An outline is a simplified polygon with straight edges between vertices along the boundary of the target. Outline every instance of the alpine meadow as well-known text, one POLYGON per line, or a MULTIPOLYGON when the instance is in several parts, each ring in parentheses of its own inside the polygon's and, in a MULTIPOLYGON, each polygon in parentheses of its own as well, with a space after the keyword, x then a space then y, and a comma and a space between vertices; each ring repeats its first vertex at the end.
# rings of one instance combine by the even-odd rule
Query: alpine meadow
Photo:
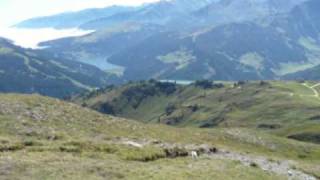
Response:
POLYGON ((138 180, 320 180, 320 0, 118 0, 101 0, 89 2, 84 0, 48 1, 30 0, 26 3, 16 0, 2 0, 0 7, 0 180, 111 180, 115 179, 138 180))

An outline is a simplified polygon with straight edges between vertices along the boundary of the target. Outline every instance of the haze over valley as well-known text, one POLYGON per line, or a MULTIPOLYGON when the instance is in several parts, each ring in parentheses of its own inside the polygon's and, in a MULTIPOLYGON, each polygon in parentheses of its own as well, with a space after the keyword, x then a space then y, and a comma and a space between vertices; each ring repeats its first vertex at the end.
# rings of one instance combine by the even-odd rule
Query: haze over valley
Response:
POLYGON ((92 32, 93 31, 86 31, 78 29, 69 29, 57 30, 52 28, 32 29, 10 28, 3 28, 1 29, 0 30, 0 36, 3 37, 13 40, 14 44, 17 45, 21 46, 25 48, 31 48, 35 49, 40 48, 44 48, 37 45, 41 42, 52 40, 65 37, 78 36, 80 36, 88 34, 92 32))

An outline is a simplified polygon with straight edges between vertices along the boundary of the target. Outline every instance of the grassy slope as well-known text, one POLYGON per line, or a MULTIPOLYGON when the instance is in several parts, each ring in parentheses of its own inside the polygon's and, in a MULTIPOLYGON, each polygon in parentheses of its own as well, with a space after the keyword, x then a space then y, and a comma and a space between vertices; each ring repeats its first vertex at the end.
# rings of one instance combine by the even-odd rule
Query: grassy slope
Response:
MULTIPOLYGON (((253 82, 238 86, 227 84, 222 88, 203 89, 192 85, 186 86, 177 86, 177 90, 173 93, 168 95, 156 89, 156 94, 148 96, 139 96, 139 89, 153 89, 156 85, 150 83, 130 84, 103 92, 95 92, 90 95, 75 98, 74 101, 103 112, 102 106, 107 102, 113 109, 115 115, 146 122, 159 122, 184 127, 188 126, 201 127, 237 127, 256 128, 260 127, 264 130, 283 136, 288 136, 303 133, 316 133, 320 132, 320 127, 319 118, 320 99, 314 96, 314 92, 309 88, 298 82, 283 82, 273 81, 262 85, 258 82, 253 82), (174 107, 171 113, 166 113, 166 108, 170 105, 174 107), (126 95, 134 89, 136 93, 130 96, 126 95)), ((317 82, 307 82, 311 86, 317 82)))
POLYGON ((147 146, 142 149, 131 147, 118 143, 121 139, 142 140, 155 140, 175 144, 207 144, 232 151, 243 152, 250 154, 262 155, 274 160, 288 159, 295 160, 298 168, 310 173, 320 176, 319 172, 320 146, 302 143, 273 136, 251 130, 238 128, 220 129, 210 129, 176 128, 159 125, 147 125, 136 122, 108 116, 71 104, 54 99, 37 96, 25 96, 13 94, 8 95, 0 95, 0 165, 1 163, 0 174, 1 179, 104 179, 116 179, 120 178, 129 179, 166 179, 174 177, 178 179, 194 178, 203 179, 209 178, 228 179, 240 178, 247 179, 283 179, 283 177, 265 172, 258 168, 244 166, 237 161, 225 160, 213 160, 202 156, 197 162, 187 157, 183 158, 171 159, 166 158, 148 162, 141 162, 144 158, 161 156, 163 153, 161 149, 155 147, 147 146))
POLYGON ((54 57, 49 53, 22 48, 14 45, 10 42, 0 38, 0 91, 3 92, 30 93, 37 93, 48 96, 62 98, 66 96, 106 85, 108 83, 112 83, 116 78, 110 74, 104 72, 97 68, 92 66, 54 57))

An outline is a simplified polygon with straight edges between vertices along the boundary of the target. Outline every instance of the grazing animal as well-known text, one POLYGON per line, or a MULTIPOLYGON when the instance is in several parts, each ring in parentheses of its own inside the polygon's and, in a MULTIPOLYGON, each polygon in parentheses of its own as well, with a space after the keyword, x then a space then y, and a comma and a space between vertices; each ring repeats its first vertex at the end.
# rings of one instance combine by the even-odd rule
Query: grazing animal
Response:
POLYGON ((198 157, 198 153, 195 151, 191 151, 191 156, 193 159, 197 159, 198 157))

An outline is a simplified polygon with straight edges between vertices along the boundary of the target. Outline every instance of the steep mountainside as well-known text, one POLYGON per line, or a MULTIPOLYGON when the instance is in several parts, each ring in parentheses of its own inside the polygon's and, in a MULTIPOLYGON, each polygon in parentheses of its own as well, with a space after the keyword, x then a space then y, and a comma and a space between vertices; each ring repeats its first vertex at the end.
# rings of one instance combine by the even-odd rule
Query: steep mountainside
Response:
POLYGON ((64 28, 79 27, 87 29, 98 29, 103 28, 117 24, 132 22, 148 23, 161 25, 179 23, 194 24, 194 26, 205 25, 213 25, 240 22, 253 21, 258 19, 271 20, 275 16, 289 12, 293 7, 308 0, 170 0, 172 1, 163 0, 159 2, 149 3, 137 8, 120 6, 114 6, 98 9, 91 9, 75 12, 71 12, 44 17, 35 18, 24 21, 15 26, 26 28, 41 28, 45 27, 64 28))
POLYGON ((237 83, 213 84, 209 81, 200 81, 195 84, 184 86, 168 83, 163 83, 151 81, 125 85, 117 88, 111 87, 73 98, 73 101, 101 112, 118 116, 134 119, 145 122, 162 123, 177 126, 192 126, 205 128, 220 127, 245 127, 269 131, 280 136, 293 137, 296 135, 313 137, 308 140, 319 144, 319 132, 320 128, 319 115, 320 99, 313 86, 317 84, 316 82, 304 84, 296 82, 241 82, 237 83))
POLYGON ((297 6, 283 19, 279 18, 280 19, 275 20, 272 26, 278 26, 278 28, 283 29, 286 31, 287 35, 291 37, 295 37, 295 39, 304 38, 310 38, 318 43, 319 43, 319 35, 320 23, 319 19, 320 13, 318 10, 319 5, 320 7, 320 2, 316 0, 309 0, 304 3, 297 6))
POLYGON ((36 51, 24 49, 13 45, 8 41, 4 39, 0 39, 0 91, 3 92, 39 93, 45 95, 57 97, 62 97, 83 91, 84 90, 88 90, 92 88, 101 87, 109 83, 115 82, 115 78, 102 71, 95 67, 73 61, 70 61, 62 59, 58 60, 52 57, 51 55, 36 51))
POLYGON ((283 79, 298 80, 319 80, 320 78, 320 66, 317 66, 303 71, 295 72, 297 73, 288 74, 283 77, 283 79))
POLYGON ((159 2, 149 4, 136 11, 127 12, 115 14, 113 16, 102 18, 87 22, 80 26, 81 28, 88 29, 98 29, 123 23, 134 22, 153 24, 160 25, 165 25, 170 22, 174 21, 180 17, 184 17, 193 12, 204 7, 213 2, 215 2, 218 0, 174 0, 168 1, 164 0, 159 2))
POLYGON ((196 32, 189 36, 184 37, 177 33, 164 33, 155 35, 145 40, 138 45, 120 52, 110 57, 108 62, 126 67, 124 77, 130 79, 145 79, 145 77, 151 77, 161 79, 201 79, 234 80, 249 79, 247 80, 262 79, 272 79, 276 77, 287 70, 291 64, 301 64, 309 61, 303 45, 286 37, 272 28, 261 27, 255 24, 250 23, 246 24, 234 24, 222 26, 203 32, 196 32))
POLYGON ((220 1, 212 3, 201 9, 200 9, 193 14, 195 18, 199 19, 200 23, 206 24, 208 23, 212 25, 234 23, 248 22, 248 21, 252 22, 267 23, 271 21, 279 15, 285 14, 291 11, 295 6, 308 0, 220 0, 220 1))
POLYGON ((190 76, 196 79, 206 78, 219 80, 264 79, 272 79, 286 74, 304 70, 319 64, 319 52, 320 46, 318 37, 320 24, 318 20, 319 14, 315 7, 320 3, 312 0, 291 9, 289 14, 277 18, 269 23, 269 26, 253 23, 234 23, 206 29, 197 30, 188 35, 181 33, 170 33, 163 35, 156 35, 134 47, 110 57, 110 62, 126 67, 125 77, 129 77, 139 79, 146 77, 150 77, 164 79, 192 79, 190 76), (148 65, 153 68, 144 69, 139 67, 140 63, 148 65), (154 46, 152 42, 157 42, 154 46), (162 57, 166 57, 164 61, 162 57))
POLYGON ((80 11, 63 13, 45 17, 39 17, 26 20, 19 23, 14 26, 21 28, 46 28, 50 27, 55 28, 74 28, 79 27, 87 29, 98 29, 103 28, 114 25, 118 25, 124 23, 132 22, 149 23, 154 24, 163 25, 170 21, 171 21, 180 16, 185 15, 192 12, 204 7, 213 2, 215 2, 218 0, 171 0, 173 1, 162 0, 162 1, 153 3, 145 4, 139 7, 114 6, 98 9, 89 9, 80 11))
POLYGON ((104 19, 97 20, 96 28, 101 29, 96 32, 83 37, 70 38, 43 43, 43 45, 50 46, 47 50, 61 57, 68 56, 75 60, 86 62, 105 68, 101 64, 107 59, 110 63, 120 66, 122 78, 128 80, 137 80, 153 78, 162 79, 185 79, 190 80, 199 79, 232 80, 276 79, 288 77, 284 75, 308 69, 319 65, 320 48, 319 33, 319 13, 317 9, 319 2, 315 0, 287 1, 262 0, 248 0, 236 1, 232 0, 212 1, 202 1, 192 2, 180 0, 174 1, 164 1, 144 6, 138 10, 127 13, 119 13, 104 19), (216 20, 211 19, 222 17, 230 20, 216 20))
POLYGON ((278 180, 292 178, 314 180, 320 176, 319 171, 320 146, 286 139, 248 129, 239 128, 215 129, 174 128, 160 125, 147 125, 128 120, 104 115, 76 105, 49 98, 34 95, 28 96, 13 94, 6 95, 0 95, 0 151, 1 179, 30 179, 35 180, 50 179, 138 179, 183 179, 187 178, 200 179, 209 179, 213 178, 231 180, 240 177, 247 179, 278 180), (192 151, 198 151, 199 157, 196 161, 187 155, 192 151))
POLYGON ((51 48, 45 49, 60 57, 67 57, 73 60, 95 65, 102 69, 111 69, 106 63, 107 59, 112 55, 120 52, 125 49, 127 49, 136 45, 145 39, 154 34, 161 31, 162 27, 145 24, 133 23, 126 23, 118 26, 102 29, 88 35, 81 37, 65 38, 47 42, 44 42, 39 45, 51 48))

